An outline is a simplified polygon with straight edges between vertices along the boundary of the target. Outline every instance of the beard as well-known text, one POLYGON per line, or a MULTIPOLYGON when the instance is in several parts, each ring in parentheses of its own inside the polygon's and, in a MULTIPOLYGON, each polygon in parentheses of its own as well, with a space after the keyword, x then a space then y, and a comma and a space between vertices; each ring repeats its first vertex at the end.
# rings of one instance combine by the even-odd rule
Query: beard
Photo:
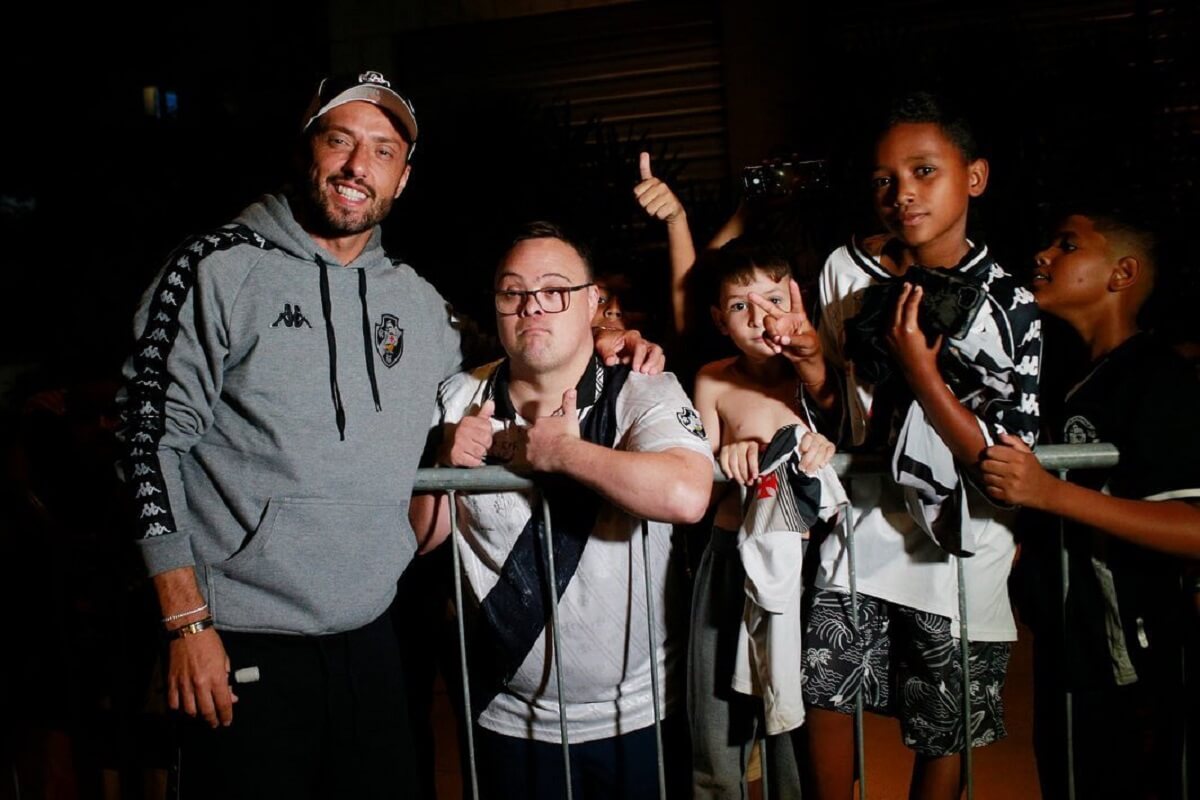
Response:
POLYGON ((367 193, 369 202, 363 209, 351 210, 338 206, 333 197, 337 192, 330 183, 322 181, 317 176, 309 175, 307 197, 313 213, 311 222, 318 228, 318 234, 332 238, 358 234, 371 229, 382 222, 389 215, 392 205, 392 197, 379 197, 371 190, 364 186, 357 187, 367 193))

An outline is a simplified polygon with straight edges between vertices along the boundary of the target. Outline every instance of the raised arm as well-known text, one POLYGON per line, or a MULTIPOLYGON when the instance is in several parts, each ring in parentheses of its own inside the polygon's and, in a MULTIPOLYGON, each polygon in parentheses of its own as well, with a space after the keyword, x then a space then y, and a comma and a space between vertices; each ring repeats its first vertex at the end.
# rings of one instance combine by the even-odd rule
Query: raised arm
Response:
POLYGON ((746 231, 751 211, 747 200, 743 198, 734 212, 730 217, 714 235, 706 246, 706 250, 718 250, 730 241, 743 235, 746 231))
POLYGON ((696 261, 696 250, 687 220, 686 210, 667 184, 653 175, 649 153, 643 151, 640 155, 640 182, 633 188, 636 199, 648 215, 665 223, 667 230, 671 280, 671 301, 676 334, 682 334, 685 326, 686 294, 685 290, 687 278, 696 261))
POLYGON ((908 384, 932 425, 960 464, 970 466, 976 464, 988 443, 981 429, 979 418, 963 405, 945 383, 937 364, 937 358, 942 342, 941 335, 930 345, 918 322, 918 312, 923 289, 905 282, 895 307, 893 322, 887 336, 887 341, 908 384))

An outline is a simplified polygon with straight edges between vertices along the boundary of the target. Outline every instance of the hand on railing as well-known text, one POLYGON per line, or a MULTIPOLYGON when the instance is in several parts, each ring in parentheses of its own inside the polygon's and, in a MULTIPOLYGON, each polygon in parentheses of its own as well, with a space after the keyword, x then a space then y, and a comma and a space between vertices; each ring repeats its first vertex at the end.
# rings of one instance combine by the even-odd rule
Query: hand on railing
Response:
POLYGON ((988 496, 1003 503, 1015 506, 1025 506, 1037 509, 1043 507, 1045 499, 1053 492, 1059 481, 1042 467, 1032 449, 1018 437, 1007 434, 1000 434, 1000 444, 986 448, 980 468, 988 496))

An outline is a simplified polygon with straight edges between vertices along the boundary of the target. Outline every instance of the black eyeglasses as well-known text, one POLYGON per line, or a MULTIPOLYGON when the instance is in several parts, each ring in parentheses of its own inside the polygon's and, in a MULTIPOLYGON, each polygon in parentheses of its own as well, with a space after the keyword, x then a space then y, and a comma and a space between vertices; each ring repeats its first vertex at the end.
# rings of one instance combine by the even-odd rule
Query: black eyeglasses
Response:
POLYGON ((560 313, 569 308, 571 293, 592 286, 592 281, 581 285, 562 287, 547 287, 531 290, 504 289, 494 291, 495 308, 498 314, 507 316, 519 313, 527 298, 532 298, 544 313, 560 313))

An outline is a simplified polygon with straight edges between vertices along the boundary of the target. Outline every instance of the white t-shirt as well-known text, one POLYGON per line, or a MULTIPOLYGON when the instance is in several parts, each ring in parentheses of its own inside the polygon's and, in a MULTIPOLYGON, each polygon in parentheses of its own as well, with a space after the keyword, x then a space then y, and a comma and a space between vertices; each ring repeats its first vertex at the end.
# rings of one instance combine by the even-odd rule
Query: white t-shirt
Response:
MULTIPOLYGON (((955 637, 959 626, 957 562, 919 528, 906 508, 902 489, 887 474, 848 478, 845 483, 850 500, 857 590, 863 594, 951 618, 955 637)), ((865 288, 888 279, 888 273, 872 255, 854 243, 834 251, 824 264, 819 283, 821 314, 819 331, 826 356, 845 378, 845 426, 853 441, 841 443, 862 445, 872 413, 873 386, 856 381, 853 365, 845 362, 845 323, 859 312, 865 288)), ((969 639, 977 641, 1015 641, 1016 630, 1006 585, 1016 549, 1011 530, 1013 513, 990 504, 973 486, 966 492, 977 546, 974 556, 963 559, 969 639)), ((840 527, 822 543, 816 586, 849 592, 848 564, 844 536, 840 527)), ((975 247, 958 270, 964 273, 986 268, 1005 280, 1009 277, 991 261, 984 246, 975 247)), ((1003 315, 1003 308, 990 303, 977 324, 994 324, 991 314, 1003 315)), ((990 437, 989 427, 980 421, 985 437, 990 437)))
MULTIPOLYGON (((622 735, 654 724, 652 700, 641 520, 604 504, 577 568, 558 605, 562 650, 562 675, 569 742, 576 743, 622 735)), ((616 450, 647 452, 683 448, 712 457, 694 408, 673 374, 652 376, 630 373, 617 400, 616 450)), ((484 598, 496 583, 506 558, 532 512, 529 492, 457 494, 463 571, 476 599, 484 598)), ((485 729, 504 735, 550 742, 560 741, 559 700, 551 654, 553 641, 548 623, 507 687, 490 702, 478 721, 485 729)), ((651 521, 649 549, 662 715, 674 712, 679 704, 672 679, 685 653, 686 609, 678 607, 683 589, 682 554, 672 548, 672 525, 651 521)), ((500 361, 446 380, 439 393, 439 421, 456 421, 477 409, 487 398, 491 378, 500 361)), ((529 424, 517 415, 513 420, 492 419, 495 436, 491 453, 518 467, 524 460, 522 429, 529 424)), ((593 409, 589 404, 578 411, 581 420, 593 409)))

